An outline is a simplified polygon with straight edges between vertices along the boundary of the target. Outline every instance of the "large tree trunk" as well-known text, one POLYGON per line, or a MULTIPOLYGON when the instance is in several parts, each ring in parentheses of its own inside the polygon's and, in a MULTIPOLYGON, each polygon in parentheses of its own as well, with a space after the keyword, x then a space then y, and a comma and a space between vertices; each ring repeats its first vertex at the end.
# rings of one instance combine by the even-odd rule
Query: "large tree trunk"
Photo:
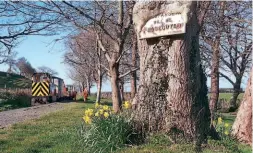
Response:
POLYGON ((249 78, 247 86, 242 100, 238 111, 237 116, 234 123, 232 127, 232 135, 236 137, 239 141, 252 145, 252 76, 253 70, 252 68, 251 73, 250 78, 249 78))
MULTIPOLYGON (((137 38, 135 32, 133 32, 132 40, 133 44, 132 51, 132 67, 136 67, 137 63, 136 65, 137 60, 136 62, 137 47, 137 38)), ((135 94, 137 90, 136 87, 137 89, 136 85, 137 87, 136 83, 137 79, 136 71, 135 71, 131 73, 131 98, 134 98, 135 94)))
POLYGON ((150 132, 159 131, 173 132, 175 129, 181 131, 184 135, 184 137, 190 140, 197 140, 198 147, 209 131, 210 119, 210 111, 208 106, 207 95, 206 77, 203 72, 200 62, 198 27, 196 15, 196 2, 189 2, 185 1, 176 2, 166 1, 164 2, 137 2, 134 8, 134 15, 133 17, 138 35, 143 25, 150 18, 154 17, 160 13, 170 13, 175 9, 187 12, 188 21, 186 27, 186 33, 182 35, 177 35, 165 37, 146 39, 138 41, 138 48, 140 56, 140 84, 133 102, 136 106, 135 116, 137 127, 141 127, 150 132))
POLYGON ((112 62, 111 64, 110 62, 110 72, 111 78, 109 79, 111 79, 112 95, 113 108, 114 112, 119 112, 121 109, 122 104, 120 95, 119 84, 118 75, 119 77, 118 66, 120 66, 116 63, 112 62))
POLYGON ((237 99, 241 91, 241 77, 237 77, 233 87, 233 94, 230 100, 230 106, 229 111, 231 112, 235 111, 238 107, 237 103, 237 99))

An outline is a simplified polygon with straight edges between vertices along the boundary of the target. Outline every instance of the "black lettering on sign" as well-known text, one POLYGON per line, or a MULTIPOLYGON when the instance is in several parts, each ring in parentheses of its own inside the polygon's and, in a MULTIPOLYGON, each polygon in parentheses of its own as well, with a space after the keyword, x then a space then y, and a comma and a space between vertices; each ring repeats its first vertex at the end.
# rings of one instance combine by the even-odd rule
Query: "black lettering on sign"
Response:
POLYGON ((148 27, 148 32, 153 32, 154 30, 153 26, 152 28, 151 26, 149 29, 148 27))
POLYGON ((167 22, 172 22, 171 18, 167 18, 166 21, 167 22))

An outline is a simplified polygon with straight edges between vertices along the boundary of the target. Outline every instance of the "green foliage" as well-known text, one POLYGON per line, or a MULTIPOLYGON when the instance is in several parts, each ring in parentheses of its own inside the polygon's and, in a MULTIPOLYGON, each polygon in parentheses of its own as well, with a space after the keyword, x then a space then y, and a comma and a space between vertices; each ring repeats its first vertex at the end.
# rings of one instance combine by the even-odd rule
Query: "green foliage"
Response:
POLYGON ((208 142, 209 146, 212 146, 210 147, 214 149, 216 148, 220 148, 220 150, 224 150, 224 152, 231 153, 238 153, 242 152, 239 148, 239 144, 241 144, 232 138, 226 135, 224 135, 220 141, 217 141, 209 139, 208 142))
POLYGON ((166 145, 168 146, 172 144, 171 140, 168 135, 160 133, 159 133, 152 135, 148 137, 147 138, 146 140, 149 145, 155 145, 159 146, 161 145, 166 146, 166 145))
POLYGON ((107 119, 101 118, 95 118, 90 126, 83 126, 83 128, 81 134, 82 139, 84 146, 85 152, 89 152, 94 153, 96 152, 105 153, 111 152, 115 150, 123 147, 130 143, 131 145, 132 141, 131 139, 134 134, 135 134, 133 129, 132 127, 131 120, 127 119, 124 117, 120 115, 112 114, 107 119))
MULTIPOLYGON (((19 95, 10 95, 8 99, 3 99, 0 103, 0 112, 3 111, 11 109, 20 108, 27 107, 31 106, 31 101, 29 96, 27 95, 17 94, 19 95)), ((5 96, 9 95, 7 92, 5 96)))
POLYGON ((6 84, 6 88, 31 88, 32 82, 31 80, 19 75, 13 74, 9 74, 9 77, 6 72, 0 72, 0 88, 4 88, 6 84))

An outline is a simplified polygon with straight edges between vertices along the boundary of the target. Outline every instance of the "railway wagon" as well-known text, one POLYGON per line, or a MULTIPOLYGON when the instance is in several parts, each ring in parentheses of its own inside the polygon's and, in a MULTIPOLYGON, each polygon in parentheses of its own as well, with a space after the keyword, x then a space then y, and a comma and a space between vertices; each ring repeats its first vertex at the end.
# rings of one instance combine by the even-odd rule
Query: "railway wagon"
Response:
POLYGON ((69 98, 69 95, 67 91, 68 90, 65 86, 64 80, 58 77, 52 76, 50 74, 46 73, 34 73, 32 79, 32 94, 31 103, 33 106, 36 102, 44 104, 50 102, 61 101, 69 98))
POLYGON ((67 96, 69 100, 73 100, 74 99, 77 92, 75 90, 75 86, 71 85, 66 85, 66 88, 68 96, 67 96))

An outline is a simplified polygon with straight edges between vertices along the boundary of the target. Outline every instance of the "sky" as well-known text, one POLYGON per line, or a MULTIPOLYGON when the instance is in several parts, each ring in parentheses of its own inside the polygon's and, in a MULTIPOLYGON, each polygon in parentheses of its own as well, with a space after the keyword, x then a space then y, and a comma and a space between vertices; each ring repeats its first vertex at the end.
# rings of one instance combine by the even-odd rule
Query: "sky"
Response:
MULTIPOLYGON (((51 68, 57 71, 58 73, 58 77, 64 79, 65 84, 71 84, 73 83, 71 79, 67 76, 68 71, 66 66, 63 62, 63 58, 64 52, 66 52, 63 41, 53 44, 52 41, 60 37, 58 36, 27 36, 14 50, 18 52, 17 58, 21 57, 25 57, 31 64, 34 68, 37 68, 41 66, 46 66, 51 68)), ((220 88, 232 88, 232 86, 229 82, 224 79, 220 79, 220 88)), ((109 80, 102 84, 102 91, 111 91, 110 83, 109 80)), ((7 70, 7 66, 2 64, 0 64, 0 71, 5 71, 7 70)), ((243 79, 242 84, 242 88, 245 88, 247 81, 247 77, 243 79)), ((130 85, 126 83, 125 87, 125 91, 130 91, 130 85)), ((92 87, 91 92, 96 92, 96 86, 92 87)), ((207 83, 208 87, 210 87, 210 78, 208 78, 207 83)))

